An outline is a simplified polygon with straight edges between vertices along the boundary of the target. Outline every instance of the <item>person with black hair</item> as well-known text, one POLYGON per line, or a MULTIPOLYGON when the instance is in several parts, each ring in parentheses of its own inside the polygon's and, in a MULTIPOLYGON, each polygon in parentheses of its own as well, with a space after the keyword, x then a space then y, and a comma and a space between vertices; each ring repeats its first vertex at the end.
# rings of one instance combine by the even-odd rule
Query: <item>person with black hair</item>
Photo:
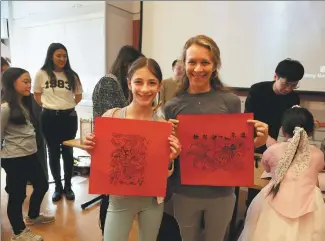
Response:
POLYGON ((184 71, 184 65, 182 60, 177 59, 173 61, 172 65, 173 75, 171 78, 165 79, 162 82, 162 88, 159 94, 159 101, 162 101, 162 105, 163 107, 166 103, 168 101, 175 97, 177 89, 178 89, 181 84, 181 78, 183 77, 184 71))
POLYGON ((282 130, 285 138, 284 142, 275 144, 269 147, 264 153, 261 161, 264 167, 265 171, 271 174, 272 178, 270 182, 254 199, 248 210, 244 229, 238 241, 272 241, 276 240, 315 241, 323 241, 325 236, 325 205, 321 191, 317 185, 319 172, 323 171, 324 165, 324 155, 321 150, 310 144, 308 138, 313 135, 314 129, 314 119, 312 114, 307 109, 296 106, 285 111, 282 120, 282 130))
POLYGON ((82 86, 78 74, 71 69, 67 49, 62 43, 52 43, 48 48, 45 62, 40 71, 37 72, 34 85, 34 95, 36 102, 44 108, 41 114, 41 129, 48 148, 50 169, 55 182, 55 190, 52 199, 54 202, 58 201, 62 198, 62 194, 65 194, 67 200, 74 200, 75 196, 71 186, 71 182, 73 170, 73 148, 63 145, 62 142, 66 140, 74 139, 76 135, 78 126, 78 119, 75 107, 82 99, 82 86), (60 157, 62 155, 64 166, 64 189, 61 182, 60 163, 60 157))
MULTIPOLYGON (((284 111, 293 106, 300 104, 300 99, 298 94, 294 90, 299 87, 299 81, 304 77, 304 67, 300 62, 288 58, 278 63, 277 67, 276 67, 273 81, 268 81, 257 83, 251 86, 245 102, 245 113, 254 113, 254 118, 268 124, 269 128, 269 135, 266 144, 260 147, 255 149, 255 152, 262 154, 267 148, 267 146, 273 145, 277 141, 281 124, 281 119, 284 111)), ((247 209, 254 197, 258 194, 259 190, 248 188, 248 195, 246 203, 247 209)))
MULTIPOLYGON (((111 68, 110 72, 100 79, 94 88, 92 97, 93 105, 93 115, 94 119, 99 116, 102 116, 108 109, 117 108, 122 108, 126 106, 130 103, 131 97, 129 94, 129 89, 127 83, 127 73, 129 68, 134 61, 143 56, 139 51, 132 46, 126 45, 120 49, 118 54, 111 68)), ((100 227, 102 231, 102 234, 104 234, 104 229, 107 211, 109 203, 109 195, 102 195, 100 206, 100 227)))
MULTIPOLYGON (((47 157, 46 150, 46 146, 40 130, 40 124, 39 117, 41 112, 41 108, 37 103, 34 98, 34 96, 31 92, 29 98, 31 98, 32 108, 33 114, 35 118, 35 127, 37 146, 38 148, 37 153, 38 159, 41 163, 44 169, 47 180, 48 178, 47 157)), ((1 75, 2 75, 4 71, 8 69, 10 66, 9 62, 5 59, 6 58, 1 57, 1 75)), ((3 90, 1 85, 1 96, 3 96, 3 90)), ((2 145, 2 138, 1 136, 1 147, 2 145)), ((27 183, 30 184, 30 182, 27 183)))
POLYGON ((1 151, 1 166, 5 171, 7 176, 6 189, 9 195, 7 210, 7 214, 11 225, 13 229, 14 235, 11 239, 12 241, 17 240, 27 241, 31 240, 36 241, 44 240, 41 236, 33 233, 25 226, 36 224, 54 222, 54 216, 46 216, 40 213, 40 207, 43 199, 48 189, 48 183, 43 169, 36 156, 37 148, 36 135, 34 126, 35 124, 35 119, 33 115, 31 98, 30 97, 31 81, 29 73, 25 70, 20 68, 9 68, 3 73, 2 80, 3 88, 4 92, 2 97, 1 110, 1 137, 4 141, 1 151), (30 198, 28 216, 23 221, 22 211, 22 207, 26 194, 26 189, 27 181, 30 181, 33 186, 33 192, 30 198))
POLYGON ((269 126, 269 137, 266 144, 255 151, 262 154, 268 146, 275 143, 278 137, 281 124, 281 119, 284 112, 287 109, 300 104, 300 99, 298 94, 293 91, 299 87, 299 81, 304 77, 304 67, 300 62, 288 58, 280 62, 276 67, 273 81, 269 81, 257 83, 251 86, 245 102, 245 113, 252 112, 255 118, 268 124, 269 126))

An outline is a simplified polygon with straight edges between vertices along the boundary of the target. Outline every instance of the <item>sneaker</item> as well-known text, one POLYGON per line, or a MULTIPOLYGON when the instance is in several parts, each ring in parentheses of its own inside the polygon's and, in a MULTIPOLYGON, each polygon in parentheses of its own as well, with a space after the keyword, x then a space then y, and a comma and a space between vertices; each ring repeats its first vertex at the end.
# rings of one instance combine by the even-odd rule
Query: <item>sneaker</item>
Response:
POLYGON ((33 233, 30 229, 26 228, 23 232, 19 234, 12 237, 11 240, 12 241, 43 241, 44 239, 40 235, 33 233))
POLYGON ((53 222, 55 219, 55 217, 53 216, 46 216, 42 214, 40 214, 37 218, 33 219, 27 216, 26 218, 25 216, 25 221, 24 219, 26 225, 31 226, 29 225, 40 224, 45 224, 53 222))

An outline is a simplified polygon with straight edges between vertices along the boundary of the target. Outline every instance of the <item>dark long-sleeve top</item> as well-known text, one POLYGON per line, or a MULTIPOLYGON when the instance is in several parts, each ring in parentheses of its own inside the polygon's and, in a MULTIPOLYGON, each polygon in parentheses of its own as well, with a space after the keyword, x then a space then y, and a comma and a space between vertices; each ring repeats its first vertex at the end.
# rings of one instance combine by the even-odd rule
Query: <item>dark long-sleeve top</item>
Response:
POLYGON ((102 77, 96 85, 94 89, 92 97, 93 105, 93 114, 94 118, 98 116, 102 116, 107 110, 114 108, 122 108, 128 105, 128 101, 126 99, 124 94, 120 83, 114 74, 107 74, 106 76, 102 77))
MULTIPOLYGON (((258 83, 251 86, 247 97, 245 103, 245 113, 253 113, 256 120, 263 121, 269 125, 269 136, 277 140, 281 124, 282 117, 284 112, 288 109, 295 105, 300 105, 300 100, 299 95, 294 91, 288 94, 284 95, 277 95, 273 89, 274 81, 266 81, 258 83)), ((255 151, 259 153, 263 153, 266 149, 266 145, 258 148, 255 151)))

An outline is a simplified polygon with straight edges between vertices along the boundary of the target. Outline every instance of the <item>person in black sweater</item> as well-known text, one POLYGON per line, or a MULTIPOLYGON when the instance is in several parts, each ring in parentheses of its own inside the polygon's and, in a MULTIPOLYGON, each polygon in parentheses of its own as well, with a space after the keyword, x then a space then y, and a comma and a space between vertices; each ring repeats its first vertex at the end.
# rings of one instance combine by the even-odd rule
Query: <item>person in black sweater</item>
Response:
MULTIPOLYGON (((254 119, 264 122, 269 125, 269 135, 266 144, 256 149, 255 152, 262 154, 267 148, 269 146, 277 142, 278 137, 281 126, 281 121, 283 113, 288 109, 295 105, 300 105, 300 100, 299 96, 294 90, 299 87, 299 81, 304 77, 304 67, 300 62, 288 58, 278 63, 277 67, 276 67, 273 81, 268 81, 257 83, 251 86, 245 104, 245 113, 254 113, 254 119)), ((248 208, 253 199, 258 193, 260 191, 253 189, 248 189, 248 195, 246 203, 248 208)))
POLYGON ((249 112, 254 114, 254 118, 266 123, 269 125, 269 137, 267 142, 268 143, 255 151, 262 154, 265 151, 267 147, 275 143, 278 137, 281 124, 281 119, 284 112, 287 109, 300 104, 300 99, 298 94, 294 90, 299 87, 299 81, 304 77, 304 68, 300 62, 290 59, 286 59, 281 61, 276 68, 274 76, 274 81, 269 81, 257 83, 251 86, 245 104, 245 113, 249 112))

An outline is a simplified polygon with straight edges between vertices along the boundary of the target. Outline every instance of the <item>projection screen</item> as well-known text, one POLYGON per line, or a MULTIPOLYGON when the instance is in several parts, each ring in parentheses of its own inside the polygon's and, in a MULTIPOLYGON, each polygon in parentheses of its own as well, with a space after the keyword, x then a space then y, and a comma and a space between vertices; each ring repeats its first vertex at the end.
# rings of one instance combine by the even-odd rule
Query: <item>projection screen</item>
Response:
POLYGON ((305 75, 300 84, 299 90, 308 91, 325 91, 325 1, 319 1, 274 1, 254 1, 249 2, 227 1, 217 1, 213 2, 205 1, 143 1, 142 51, 146 56, 154 58, 161 65, 165 79, 172 75, 172 61, 180 57, 183 45, 190 37, 200 34, 208 35, 216 41, 221 51, 222 66, 220 75, 224 83, 232 87, 249 88, 253 83, 272 80, 276 66, 282 59, 289 58, 298 60, 305 66, 305 75))

